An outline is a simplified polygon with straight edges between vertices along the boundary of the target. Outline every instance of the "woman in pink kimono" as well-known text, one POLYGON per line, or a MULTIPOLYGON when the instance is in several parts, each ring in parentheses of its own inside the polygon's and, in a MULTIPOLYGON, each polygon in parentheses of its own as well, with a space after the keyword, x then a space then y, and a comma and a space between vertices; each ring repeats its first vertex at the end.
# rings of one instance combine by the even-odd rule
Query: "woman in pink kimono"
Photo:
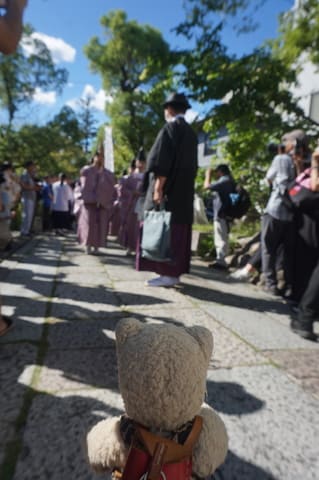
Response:
POLYGON ((87 253, 97 253, 100 246, 105 248, 106 242, 108 225, 114 200, 116 195, 115 188, 115 178, 112 172, 104 168, 104 155, 103 151, 97 151, 92 160, 92 164, 83 168, 80 173, 80 181, 82 200, 83 202, 79 214, 77 235, 80 243, 86 246, 87 253))
POLYGON ((139 231, 139 220, 136 211, 136 204, 140 196, 141 188, 143 182, 145 166, 145 159, 142 157, 136 159, 136 166, 134 172, 127 177, 123 177, 120 186, 120 216, 121 220, 119 234, 118 238, 120 245, 127 249, 127 254, 135 253, 139 231))

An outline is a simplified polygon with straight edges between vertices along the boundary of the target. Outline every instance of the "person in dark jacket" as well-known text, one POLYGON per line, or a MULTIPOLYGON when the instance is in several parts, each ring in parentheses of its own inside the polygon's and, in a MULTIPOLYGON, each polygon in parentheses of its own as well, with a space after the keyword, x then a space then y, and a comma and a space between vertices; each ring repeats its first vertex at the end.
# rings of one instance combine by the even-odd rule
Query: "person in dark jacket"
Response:
POLYGON ((194 184, 197 171, 197 136, 184 118, 185 113, 191 106, 183 93, 172 93, 163 105, 166 123, 160 131, 150 151, 147 159, 146 182, 144 186, 146 193, 144 210, 150 210, 164 202, 166 210, 171 212, 171 254, 172 260, 168 262, 156 262, 141 257, 141 251, 137 255, 137 270, 143 270, 155 272, 160 276, 146 282, 148 286, 159 286, 170 287, 179 283, 181 274, 189 273, 191 252, 191 231, 193 219, 194 184))
POLYGON ((225 258, 227 256, 229 248, 229 239, 230 223, 227 217, 227 211, 231 204, 230 194, 234 192, 236 185, 228 165, 224 164, 220 164, 215 168, 216 182, 211 183, 212 170, 207 168, 204 183, 204 189, 211 190, 214 195, 213 203, 214 207, 214 240, 216 252, 216 261, 209 265, 212 268, 224 270, 228 268, 225 258))
MULTIPOLYGON (((314 331, 314 323, 319 321, 319 256, 317 253, 317 258, 313 264, 313 268, 309 278, 307 277, 308 282, 300 301, 297 318, 293 318, 290 325, 291 329, 297 334, 303 338, 314 341, 318 341, 318 336, 314 331)), ((319 148, 317 148, 312 155, 311 166, 311 180, 310 182, 311 190, 315 192, 319 192, 319 148)), ((314 220, 313 218, 315 238, 317 246, 317 252, 318 254, 319 234, 319 223, 317 210, 314 210, 314 220)))

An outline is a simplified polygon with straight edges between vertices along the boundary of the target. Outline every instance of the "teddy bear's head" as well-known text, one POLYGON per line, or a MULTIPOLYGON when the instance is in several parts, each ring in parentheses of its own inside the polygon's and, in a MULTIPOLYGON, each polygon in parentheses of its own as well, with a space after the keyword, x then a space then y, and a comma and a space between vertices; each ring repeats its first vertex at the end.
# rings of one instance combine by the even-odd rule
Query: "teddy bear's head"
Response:
POLYGON ((207 368, 211 357, 213 345, 213 337, 209 330, 200 326, 185 328, 169 324, 146 324, 134 319, 125 319, 120 321, 116 329, 116 339, 119 375, 119 386, 124 402, 127 415, 132 419, 146 427, 165 430, 175 430, 194 417, 199 411, 205 396, 207 368))

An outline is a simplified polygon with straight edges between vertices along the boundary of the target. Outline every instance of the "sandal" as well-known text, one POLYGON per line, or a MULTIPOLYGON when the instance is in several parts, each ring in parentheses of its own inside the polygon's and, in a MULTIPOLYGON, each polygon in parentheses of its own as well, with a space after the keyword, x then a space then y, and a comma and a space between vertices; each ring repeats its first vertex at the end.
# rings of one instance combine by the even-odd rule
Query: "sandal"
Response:
POLYGON ((6 326, 4 329, 0 330, 0 337, 6 334, 7 332, 13 328, 14 324, 13 325, 13 320, 10 318, 2 315, 2 318, 6 326))

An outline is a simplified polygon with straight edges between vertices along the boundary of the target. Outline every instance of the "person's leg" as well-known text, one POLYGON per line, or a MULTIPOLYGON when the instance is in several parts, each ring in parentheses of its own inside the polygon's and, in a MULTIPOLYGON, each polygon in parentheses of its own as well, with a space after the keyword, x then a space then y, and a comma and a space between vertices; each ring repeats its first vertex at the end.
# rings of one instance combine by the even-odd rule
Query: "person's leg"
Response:
POLYGON ((298 319, 293 319, 291 323, 291 327, 294 332, 307 339, 314 340, 318 337, 313 333, 313 324, 315 321, 319 321, 319 260, 312 274, 307 288, 302 297, 299 307, 298 319))
POLYGON ((21 200, 22 211, 21 214, 21 233, 22 235, 26 235, 28 232, 27 227, 28 223, 28 219, 27 214, 28 216, 27 207, 27 203, 26 199, 22 197, 21 200))
POLYGON ((261 245, 262 253, 262 272, 265 279, 266 287, 271 289, 276 288, 277 283, 276 270, 276 259, 278 247, 281 241, 282 231, 282 222, 273 218, 270 214, 265 214, 262 219, 261 245))
POLYGON ((214 220, 214 240, 216 251, 216 263, 227 266, 225 259, 228 252, 228 225, 226 220, 222 218, 217 218, 219 219, 214 220))
POLYGON ((28 235, 30 232, 31 227, 33 219, 35 207, 35 202, 31 199, 22 199, 22 215, 21 234, 24 235, 28 235))
POLYGON ((289 291, 291 292, 293 281, 293 263, 295 251, 295 245, 294 226, 293 222, 285 222, 283 226, 284 230, 283 233, 283 262, 284 280, 285 286, 284 286, 286 293, 289 291))

